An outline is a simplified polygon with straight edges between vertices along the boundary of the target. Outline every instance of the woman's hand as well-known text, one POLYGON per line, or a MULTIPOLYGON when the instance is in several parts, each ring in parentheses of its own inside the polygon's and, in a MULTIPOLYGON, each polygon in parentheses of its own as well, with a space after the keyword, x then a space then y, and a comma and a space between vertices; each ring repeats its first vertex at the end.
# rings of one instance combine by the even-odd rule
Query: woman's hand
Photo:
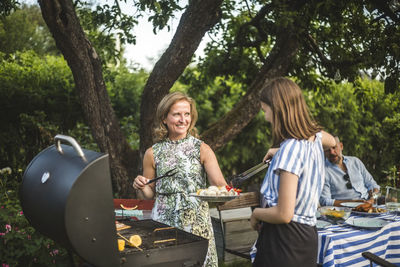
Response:
POLYGON ((140 175, 139 175, 134 179, 133 186, 136 189, 143 190, 145 188, 146 184, 146 183, 150 180, 145 177, 140 175))
POLYGON ((270 148, 267 152, 263 159, 263 161, 266 161, 267 159, 271 159, 276 153, 279 149, 280 148, 270 148))

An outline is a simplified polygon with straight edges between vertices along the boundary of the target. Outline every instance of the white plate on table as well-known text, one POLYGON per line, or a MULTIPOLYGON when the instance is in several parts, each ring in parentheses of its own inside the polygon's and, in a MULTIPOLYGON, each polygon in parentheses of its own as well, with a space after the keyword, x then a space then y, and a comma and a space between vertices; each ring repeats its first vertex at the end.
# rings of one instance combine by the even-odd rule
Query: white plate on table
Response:
POLYGON ((364 203, 361 202, 344 202, 339 204, 344 207, 354 208, 364 203))
POLYGON ((358 218, 354 217, 349 217, 345 222, 346 224, 360 228, 371 229, 378 229, 388 224, 389 222, 382 219, 376 218, 367 218, 362 217, 358 218))
POLYGON ((353 216, 354 215, 363 216, 372 217, 376 217, 380 215, 385 214, 387 213, 386 209, 384 212, 368 212, 356 211, 352 211, 353 216))
POLYGON ((316 224, 316 228, 319 230, 323 229, 332 225, 332 223, 325 221, 321 220, 317 220, 316 224))
POLYGON ((189 194, 191 197, 195 197, 198 198, 203 201, 212 202, 225 202, 239 197, 241 195, 227 196, 212 196, 198 195, 195 193, 191 193, 189 194))

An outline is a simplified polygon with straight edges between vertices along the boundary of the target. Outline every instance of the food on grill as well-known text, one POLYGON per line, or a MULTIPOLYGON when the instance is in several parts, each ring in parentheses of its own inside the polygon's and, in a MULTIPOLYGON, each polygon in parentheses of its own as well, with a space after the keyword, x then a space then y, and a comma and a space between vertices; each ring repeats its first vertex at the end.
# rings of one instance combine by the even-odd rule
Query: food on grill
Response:
POLYGON ((210 186, 206 189, 201 189, 197 190, 196 194, 202 196, 235 196, 240 194, 241 190, 239 189, 234 188, 227 185, 228 186, 223 186, 219 187, 215 186, 210 186))
POLYGON ((118 221, 115 222, 116 228, 117 232, 118 231, 126 229, 129 229, 131 226, 126 225, 118 221))
POLYGON ((127 207, 122 204, 120 204, 120 207, 125 210, 133 210, 137 209, 138 206, 137 205, 133 207, 127 207))
POLYGON ((386 210, 381 208, 375 207, 370 203, 363 203, 354 208, 353 211, 361 212, 372 213, 382 213, 386 212, 386 210))
POLYGON ((132 235, 131 237, 130 235, 129 241, 131 246, 138 247, 142 244, 142 240, 140 236, 138 235, 132 235))
POLYGON ((174 238, 170 238, 172 239, 157 240, 152 243, 155 245, 157 245, 162 244, 168 242, 174 242, 176 245, 177 240, 174 238))
POLYGON ((125 248, 125 241, 121 239, 118 239, 118 249, 119 251, 123 251, 125 248))

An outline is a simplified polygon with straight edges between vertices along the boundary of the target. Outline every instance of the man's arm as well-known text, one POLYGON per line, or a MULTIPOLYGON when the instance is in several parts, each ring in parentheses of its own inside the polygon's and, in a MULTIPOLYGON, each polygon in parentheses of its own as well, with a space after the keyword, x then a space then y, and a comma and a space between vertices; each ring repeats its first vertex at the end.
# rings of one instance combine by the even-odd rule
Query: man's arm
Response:
POLYGON ((373 178, 371 174, 370 174, 361 160, 357 158, 357 164, 364 181, 364 184, 368 191, 369 197, 371 199, 374 192, 378 193, 380 191, 380 187, 373 178))

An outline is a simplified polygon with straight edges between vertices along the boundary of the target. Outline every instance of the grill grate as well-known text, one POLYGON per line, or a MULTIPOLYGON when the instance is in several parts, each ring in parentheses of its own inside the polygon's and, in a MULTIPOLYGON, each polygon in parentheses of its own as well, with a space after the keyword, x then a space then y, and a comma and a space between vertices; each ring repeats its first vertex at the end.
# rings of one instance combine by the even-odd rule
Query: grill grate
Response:
MULTIPOLYGON (((150 220, 141 220, 139 221, 122 221, 126 225, 131 226, 130 228, 118 231, 122 235, 129 239, 129 236, 134 235, 139 235, 142 239, 142 243, 140 247, 144 251, 153 249, 162 248, 173 246, 189 244, 198 241, 203 240, 202 238, 192 234, 156 221, 150 220)), ((120 254, 129 254, 135 252, 139 252, 140 249, 126 245, 124 250, 120 254)))

